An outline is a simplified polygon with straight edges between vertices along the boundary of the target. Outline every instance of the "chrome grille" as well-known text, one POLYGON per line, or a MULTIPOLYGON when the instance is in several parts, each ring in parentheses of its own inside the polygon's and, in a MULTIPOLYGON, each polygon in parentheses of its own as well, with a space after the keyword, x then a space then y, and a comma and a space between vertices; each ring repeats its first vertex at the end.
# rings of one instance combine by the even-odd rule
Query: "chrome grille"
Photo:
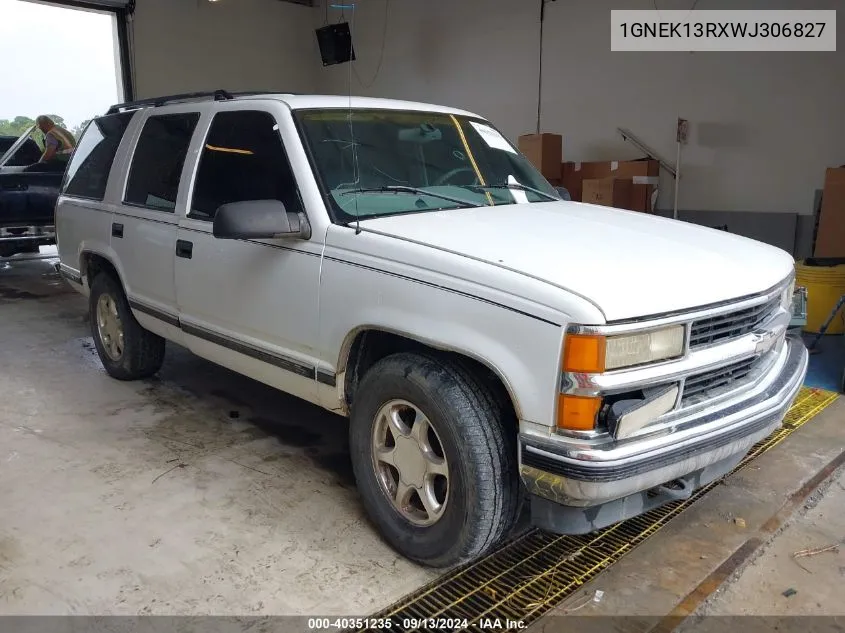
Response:
POLYGON ((688 405, 694 399, 699 400, 703 396, 715 395, 715 391, 735 386, 746 378, 753 369, 758 357, 753 357, 713 370, 688 377, 685 382, 681 402, 681 407, 688 405))
POLYGON ((693 349, 719 342, 723 342, 749 333, 763 322, 777 310, 781 301, 780 294, 766 303, 695 321, 692 325, 690 337, 690 348, 693 349))

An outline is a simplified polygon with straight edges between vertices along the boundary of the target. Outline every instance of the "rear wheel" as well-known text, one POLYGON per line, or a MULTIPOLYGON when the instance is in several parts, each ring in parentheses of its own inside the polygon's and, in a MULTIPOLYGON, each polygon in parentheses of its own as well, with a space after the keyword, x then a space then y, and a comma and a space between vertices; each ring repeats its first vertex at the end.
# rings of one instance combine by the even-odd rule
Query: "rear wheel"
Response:
POLYGON ((155 374, 161 367, 164 358, 165 342, 163 338, 144 329, 133 316, 121 284, 109 273, 99 273, 92 282, 89 303, 90 319, 95 346, 102 363, 109 375, 120 380, 133 380, 146 378, 155 374))
POLYGON ((350 444, 356 480, 367 512, 390 545, 410 559, 434 567, 450 566, 480 555, 498 543, 515 522, 521 496, 516 463, 516 426, 506 424, 503 411, 493 396, 470 371, 457 363, 424 354, 400 353, 381 360, 366 373, 357 390, 350 421, 350 444))

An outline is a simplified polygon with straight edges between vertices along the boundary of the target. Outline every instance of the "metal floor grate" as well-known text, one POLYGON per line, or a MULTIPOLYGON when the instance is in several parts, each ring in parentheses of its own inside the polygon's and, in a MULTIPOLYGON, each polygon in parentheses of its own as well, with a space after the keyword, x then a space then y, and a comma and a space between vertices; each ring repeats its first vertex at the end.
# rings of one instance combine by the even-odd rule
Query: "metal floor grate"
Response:
MULTIPOLYGON (((589 535, 562 536, 531 529, 480 560, 450 572, 370 618, 391 618, 391 631, 433 631, 445 629, 447 623, 450 630, 480 630, 479 619, 500 620, 505 631, 505 620, 520 621, 526 626, 549 611, 653 534, 717 485, 718 481, 699 490, 688 500, 675 502, 589 535), (441 626, 411 628, 404 626, 404 620, 435 620, 432 624, 441 626), (436 622, 437 619, 469 621, 469 629, 451 626, 455 622, 436 622)), ((803 387, 790 409, 781 428, 754 447, 734 472, 779 443, 818 414, 835 400, 839 394, 803 387)), ((497 629, 486 626, 484 632, 497 629)), ((363 629, 377 631, 386 629, 363 629)))

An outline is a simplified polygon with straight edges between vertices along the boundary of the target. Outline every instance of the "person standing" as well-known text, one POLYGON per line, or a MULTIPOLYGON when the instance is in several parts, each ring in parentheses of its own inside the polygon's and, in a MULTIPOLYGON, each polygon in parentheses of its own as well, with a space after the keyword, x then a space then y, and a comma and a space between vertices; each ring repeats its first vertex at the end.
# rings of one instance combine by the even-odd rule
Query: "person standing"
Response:
POLYGON ((36 125, 45 134, 45 149, 39 161, 39 166, 50 169, 54 168, 63 171, 66 167, 70 157, 76 145, 73 135, 67 130, 57 125, 49 116, 39 115, 36 120, 36 125))

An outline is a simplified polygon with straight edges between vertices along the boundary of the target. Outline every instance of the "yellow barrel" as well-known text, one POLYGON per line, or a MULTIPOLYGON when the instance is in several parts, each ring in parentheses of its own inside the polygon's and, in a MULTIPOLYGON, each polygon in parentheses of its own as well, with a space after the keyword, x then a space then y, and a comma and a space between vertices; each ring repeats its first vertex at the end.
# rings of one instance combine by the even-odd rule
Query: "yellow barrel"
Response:
MULTIPOLYGON (((834 266, 806 266, 803 261, 796 263, 796 285, 807 287, 807 322, 803 330, 812 333, 818 333, 842 295, 845 294, 845 264, 834 266)), ((827 330, 826 334, 842 334, 845 330, 845 308, 836 315, 827 330)))

